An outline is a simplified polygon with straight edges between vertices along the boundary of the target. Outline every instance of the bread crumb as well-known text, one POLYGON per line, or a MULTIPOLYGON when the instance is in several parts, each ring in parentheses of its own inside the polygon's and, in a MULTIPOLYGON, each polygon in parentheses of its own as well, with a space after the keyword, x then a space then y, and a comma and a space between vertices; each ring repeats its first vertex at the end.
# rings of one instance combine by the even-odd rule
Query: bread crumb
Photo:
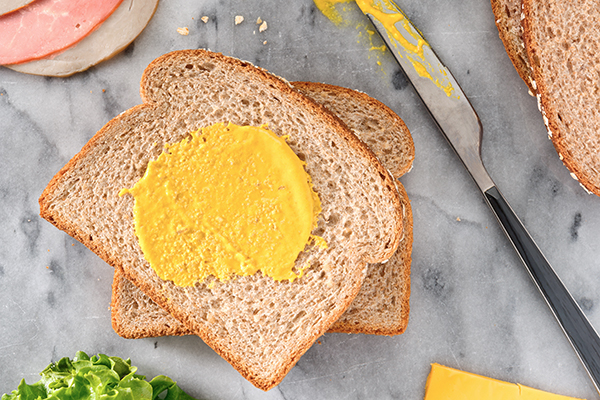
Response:
POLYGON ((201 20, 205 23, 207 23, 209 21, 209 17, 208 16, 205 16, 201 17, 201 20))
POLYGON ((257 25, 259 25, 263 22, 261 18, 262 17, 258 17, 257 21, 256 22, 257 25))
POLYGON ((263 45, 266 45, 267 43, 266 39, 263 43, 263 45))
POLYGON ((241 24, 244 20, 244 18, 245 17, 237 15, 239 16, 235 16, 235 25, 241 24))
POLYGON ((266 30, 267 28, 267 22, 265 21, 263 21, 261 25, 259 27, 259 32, 262 32, 266 30))
POLYGON ((184 28, 177 28, 177 32, 181 35, 186 36, 189 34, 189 29, 186 27, 182 27, 184 28))
POLYGON ((320 346, 322 343, 319 339, 317 342, 320 346))
POLYGON ((456 221, 460 222, 461 220, 459 216, 458 218, 457 216, 456 221))
POLYGON ((106 89, 102 89, 102 92, 105 93, 106 91, 106 89))

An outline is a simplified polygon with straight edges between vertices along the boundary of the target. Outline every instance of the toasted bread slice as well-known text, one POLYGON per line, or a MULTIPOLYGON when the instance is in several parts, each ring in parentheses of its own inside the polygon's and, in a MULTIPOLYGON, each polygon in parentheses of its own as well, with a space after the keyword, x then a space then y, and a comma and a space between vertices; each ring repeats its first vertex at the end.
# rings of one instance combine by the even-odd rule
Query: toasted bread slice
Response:
MULTIPOLYGON (((369 265, 367 275, 361 290, 347 311, 329 330, 348 333, 365 333, 391 335, 403 333, 408 323, 410 286, 410 271, 412 244, 412 214, 408 197, 402 185, 398 183, 403 210, 403 226, 404 234, 397 251, 386 264, 369 265)), ((399 177, 411 168, 414 157, 414 146, 411 135, 403 121, 384 104, 361 92, 328 84, 305 82, 292 82, 293 86, 309 97, 324 105, 333 112, 362 140, 367 143, 376 155, 395 177, 399 177)), ((153 302, 125 278, 120 270, 116 270, 113 282, 113 291, 111 307, 113 329, 122 337, 133 338, 191 334, 190 330, 153 302)))
POLYGON ((534 94, 535 90, 531 68, 522 35, 523 31, 521 21, 521 0, 491 0, 492 9, 496 19, 495 22, 499 32, 499 36, 503 43, 510 59, 517 72, 529 88, 531 93, 534 94))
POLYGON ((122 270, 127 279, 201 338, 255 386, 267 390, 278 384, 306 350, 339 318, 357 294, 366 274, 366 264, 386 261, 395 251, 402 236, 402 207, 393 179, 369 149, 336 117, 327 110, 292 88, 288 83, 249 63, 204 50, 188 50, 169 53, 153 61, 144 72, 141 82, 141 96, 144 104, 131 108, 107 123, 53 179, 40 197, 40 215, 79 240, 115 268, 122 270), (241 125, 267 125, 277 135, 287 135, 289 145, 305 162, 305 167, 322 202, 322 210, 315 234, 324 238, 329 247, 309 246, 297 259, 296 266, 309 265, 302 277, 292 282, 278 282, 259 273, 226 281, 209 279, 192 287, 181 287, 160 279, 144 258, 133 230, 133 197, 117 195, 121 189, 132 187, 145 172, 148 162, 158 157, 165 144, 179 142, 195 129, 225 121, 241 125))
POLYGON ((587 191, 600 195, 600 76, 598 69, 600 62, 600 31, 598 23, 600 19, 600 9, 597 2, 592 0, 556 1, 523 0, 523 14, 524 38, 528 55, 533 71, 539 103, 549 135, 561 159, 573 175, 587 191))

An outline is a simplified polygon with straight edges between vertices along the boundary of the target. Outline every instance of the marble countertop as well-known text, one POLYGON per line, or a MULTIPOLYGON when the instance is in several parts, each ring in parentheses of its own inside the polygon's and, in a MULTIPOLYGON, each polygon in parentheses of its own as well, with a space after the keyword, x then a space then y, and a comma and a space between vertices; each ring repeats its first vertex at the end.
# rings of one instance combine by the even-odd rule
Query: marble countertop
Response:
MULTIPOLYGON (((579 361, 466 170, 441 135, 390 55, 371 50, 364 18, 353 4, 345 5, 346 24, 336 26, 318 11, 311 0, 278 1, 272 0, 163 0, 146 30, 123 53, 83 73, 65 79, 31 76, 0 68, 0 338, 0 394, 15 389, 22 377, 32 384, 48 362, 82 351, 129 357, 148 378, 163 373, 175 379, 191 396, 209 399, 422 399, 431 362, 437 363, 557 393, 591 399, 599 397, 579 361), (112 329, 109 309, 113 269, 72 238, 40 218, 37 199, 54 174, 111 118, 139 103, 139 80, 143 70, 153 59, 171 50, 203 47, 249 61, 287 79, 319 81, 359 89, 384 102, 404 119, 413 135, 417 154, 413 170, 402 178, 412 202, 414 217, 411 311, 407 332, 395 337, 337 334, 326 334, 300 360, 279 386, 266 393, 253 387, 197 337, 168 337, 134 340, 121 339, 112 329), (269 28, 260 33, 255 22, 260 16, 269 28), (189 36, 178 35, 177 27, 189 27, 189 36), (235 15, 245 16, 242 24, 234 25, 235 15)), ((400 0, 400 4, 454 74, 480 116, 484 131, 482 155, 488 171, 593 324, 600 328, 600 198, 586 193, 563 166, 547 136, 536 102, 514 70, 499 39, 489 1, 400 0)))

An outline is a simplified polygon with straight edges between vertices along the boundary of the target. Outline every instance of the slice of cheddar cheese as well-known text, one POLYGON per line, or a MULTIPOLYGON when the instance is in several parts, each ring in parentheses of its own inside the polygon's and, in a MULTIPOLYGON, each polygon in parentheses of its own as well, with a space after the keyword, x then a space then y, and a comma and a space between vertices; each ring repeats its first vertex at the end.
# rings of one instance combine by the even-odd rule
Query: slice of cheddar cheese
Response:
POLYGON ((427 381, 426 386, 425 400, 538 400, 579 400, 575 398, 554 394, 535 389, 518 384, 515 384, 493 379, 447 367, 434 363, 427 381))

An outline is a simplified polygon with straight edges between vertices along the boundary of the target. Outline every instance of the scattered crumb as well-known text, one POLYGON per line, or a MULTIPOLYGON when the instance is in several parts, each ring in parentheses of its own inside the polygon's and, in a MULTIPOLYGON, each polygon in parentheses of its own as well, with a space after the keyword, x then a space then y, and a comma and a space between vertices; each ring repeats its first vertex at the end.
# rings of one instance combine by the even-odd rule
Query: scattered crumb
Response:
POLYGON ((74 243, 72 243, 71 246, 74 246, 74 243))
POLYGON ((461 220, 459 216, 458 218, 457 216, 456 221, 460 222, 461 220))
POLYGON ((235 25, 241 24, 244 20, 244 18, 245 17, 237 15, 239 16, 235 16, 235 25))
POLYGON ((90 92, 91 93, 93 93, 91 89, 90 92))
POLYGON ((46 269, 49 269, 49 266, 46 266, 46 269))
POLYGON ((177 32, 181 35, 186 36, 189 34, 189 29, 186 27, 182 27, 184 28, 177 28, 177 32))
POLYGON ((263 21, 261 25, 259 27, 259 32, 262 32, 266 30, 267 28, 267 22, 265 21, 263 21))
POLYGON ((106 91, 106 89, 102 89, 102 92, 105 93, 106 91))
POLYGON ((320 346, 322 343, 319 339, 317 342, 320 346))
POLYGON ((205 23, 207 23, 209 21, 209 17, 208 16, 205 16, 201 17, 201 20, 205 23))
POLYGON ((261 18, 259 16, 256 22, 257 25, 258 23, 258 25, 262 23, 263 22, 261 18))
POLYGON ((263 43, 263 45, 266 45, 267 43, 266 39, 263 43))

